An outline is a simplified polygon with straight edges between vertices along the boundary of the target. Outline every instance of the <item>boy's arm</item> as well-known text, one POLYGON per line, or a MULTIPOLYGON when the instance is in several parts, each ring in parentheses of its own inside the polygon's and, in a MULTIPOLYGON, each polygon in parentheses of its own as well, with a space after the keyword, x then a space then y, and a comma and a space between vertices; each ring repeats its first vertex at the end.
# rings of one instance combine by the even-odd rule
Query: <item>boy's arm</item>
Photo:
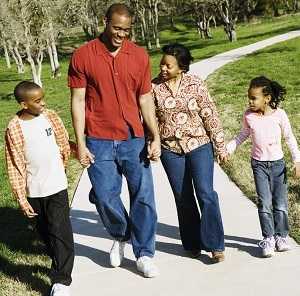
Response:
POLYGON ((240 144, 242 144, 250 135, 250 128, 246 120, 246 118, 245 113, 243 117, 242 129, 241 129, 239 134, 230 141, 226 146, 226 148, 228 152, 230 155, 234 153, 234 152, 240 144))
POLYGON ((25 214, 32 209, 26 197, 26 180, 25 165, 24 156, 20 153, 18 148, 14 143, 10 134, 9 130, 7 128, 5 135, 5 154, 7 170, 10 184, 12 188, 13 195, 17 200, 22 210, 25 214))

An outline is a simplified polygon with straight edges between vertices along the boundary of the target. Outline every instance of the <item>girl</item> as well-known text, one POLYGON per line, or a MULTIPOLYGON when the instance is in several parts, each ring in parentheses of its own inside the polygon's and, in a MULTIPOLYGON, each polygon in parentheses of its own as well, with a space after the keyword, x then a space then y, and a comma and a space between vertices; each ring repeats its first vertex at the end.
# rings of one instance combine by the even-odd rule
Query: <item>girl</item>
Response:
POLYGON ((283 157, 283 153, 281 145, 281 135, 283 135, 292 155, 293 160, 295 164, 296 176, 300 176, 300 152, 298 148, 296 140, 293 134, 289 120, 284 110, 278 107, 280 102, 284 100, 284 96, 286 93, 286 89, 276 82, 270 80, 264 76, 260 76, 251 80, 248 92, 249 104, 248 110, 244 113, 243 122, 243 127, 239 135, 227 144, 227 149, 230 154, 234 152, 238 145, 242 144, 250 135, 252 140, 251 165, 253 172, 258 199, 258 212, 263 238, 259 245, 262 248, 262 257, 270 257, 274 255, 274 251, 286 251, 290 249, 286 239, 288 234, 287 191, 286 167, 283 157))

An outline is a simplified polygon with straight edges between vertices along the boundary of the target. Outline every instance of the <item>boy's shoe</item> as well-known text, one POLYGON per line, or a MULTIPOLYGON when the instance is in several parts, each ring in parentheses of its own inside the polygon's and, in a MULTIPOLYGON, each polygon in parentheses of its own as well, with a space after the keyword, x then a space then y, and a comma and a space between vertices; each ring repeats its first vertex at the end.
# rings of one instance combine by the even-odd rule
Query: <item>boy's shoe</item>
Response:
POLYGON ((126 242, 124 241, 119 241, 115 240, 113 243, 113 245, 110 251, 110 263, 112 267, 118 267, 121 265, 124 255, 124 250, 126 242))
POLYGON ((137 266, 137 270, 142 273, 143 273, 144 277, 148 278, 152 278, 158 276, 159 274, 158 268, 156 266, 153 262, 153 259, 147 256, 143 256, 139 258, 138 258, 136 262, 137 266))
POLYGON ((276 249, 278 252, 282 252, 291 250, 291 246, 289 245, 287 241, 287 237, 276 236, 275 239, 275 243, 276 249))
POLYGON ((70 296, 70 286, 67 286, 59 283, 55 283, 52 287, 50 294, 50 296, 70 296))
POLYGON ((212 259, 214 263, 217 263, 221 262, 225 260, 225 256, 223 251, 212 251, 212 259))
POLYGON ((275 240, 273 236, 271 237, 265 238, 261 241, 258 244, 262 251, 262 256, 266 258, 274 256, 275 252, 275 240))

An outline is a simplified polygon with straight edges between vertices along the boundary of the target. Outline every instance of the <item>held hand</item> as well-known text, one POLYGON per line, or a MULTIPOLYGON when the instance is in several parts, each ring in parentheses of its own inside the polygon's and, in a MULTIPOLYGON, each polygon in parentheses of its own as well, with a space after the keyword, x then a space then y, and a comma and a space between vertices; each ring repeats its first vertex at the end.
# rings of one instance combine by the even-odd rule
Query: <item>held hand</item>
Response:
POLYGON ((218 154, 217 159, 218 164, 223 164, 227 163, 229 159, 229 155, 227 154, 221 154, 223 155, 219 155, 218 154))
POLYGON ((33 209, 29 203, 28 202, 22 206, 21 209, 24 215, 29 218, 33 218, 39 214, 35 213, 33 209))
POLYGON ((150 160, 155 161, 159 160, 161 153, 161 145, 160 140, 154 140, 150 142, 149 141, 147 148, 148 152, 148 156, 147 156, 150 160))
POLYGON ((87 167, 87 168, 92 164, 90 163, 94 163, 94 159, 95 157, 88 149, 85 145, 78 145, 78 152, 77 150, 78 158, 80 163, 84 168, 87 167))
POLYGON ((300 177, 300 162, 295 162, 293 168, 295 171, 295 175, 296 177, 300 177))

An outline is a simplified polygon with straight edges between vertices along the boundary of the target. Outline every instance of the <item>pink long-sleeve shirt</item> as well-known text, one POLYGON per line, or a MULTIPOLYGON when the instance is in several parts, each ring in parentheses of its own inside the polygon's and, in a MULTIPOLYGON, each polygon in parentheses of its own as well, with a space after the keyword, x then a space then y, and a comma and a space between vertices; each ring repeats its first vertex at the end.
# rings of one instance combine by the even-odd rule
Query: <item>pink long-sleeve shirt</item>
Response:
POLYGON ((230 154, 234 152, 237 146, 241 144, 250 136, 252 141, 252 146, 251 157, 260 161, 274 161, 283 158, 283 154, 281 142, 282 134, 289 148, 294 162, 300 162, 300 153, 295 136, 292 131, 290 123, 286 113, 283 109, 278 108, 270 114, 265 115, 261 115, 248 109, 244 114, 243 119, 243 126, 238 136, 237 136, 227 144, 227 149, 230 154))

